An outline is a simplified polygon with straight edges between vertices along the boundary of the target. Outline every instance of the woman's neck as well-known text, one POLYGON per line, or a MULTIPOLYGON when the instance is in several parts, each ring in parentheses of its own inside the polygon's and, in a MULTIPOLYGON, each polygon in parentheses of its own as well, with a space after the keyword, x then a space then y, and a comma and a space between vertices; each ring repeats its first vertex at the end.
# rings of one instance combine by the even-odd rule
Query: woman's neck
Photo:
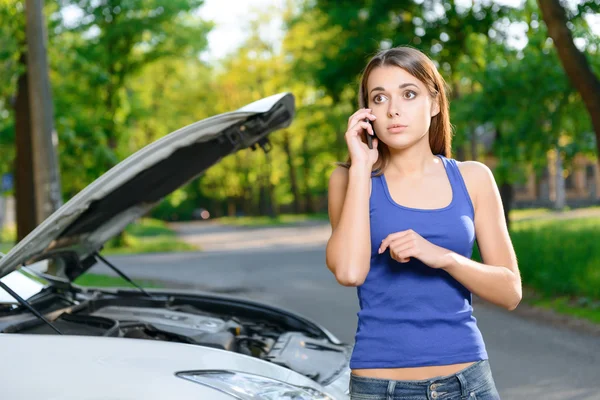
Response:
POLYGON ((426 146, 411 146, 410 148, 398 150, 399 149, 390 149, 390 158, 386 169, 394 174, 398 174, 401 176, 410 176, 414 177, 426 174, 435 164, 439 160, 432 152, 428 142, 427 141, 426 146))

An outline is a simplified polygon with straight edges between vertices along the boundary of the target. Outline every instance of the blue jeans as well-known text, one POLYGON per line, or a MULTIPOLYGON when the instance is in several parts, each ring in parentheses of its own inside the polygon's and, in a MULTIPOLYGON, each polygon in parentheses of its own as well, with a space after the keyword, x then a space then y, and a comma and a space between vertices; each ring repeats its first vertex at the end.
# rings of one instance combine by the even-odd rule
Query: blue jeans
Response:
POLYGON ((424 380, 391 380, 363 377, 352 374, 350 380, 350 400, 496 400, 500 399, 492 375, 488 360, 481 360, 452 375, 436 377, 424 380))

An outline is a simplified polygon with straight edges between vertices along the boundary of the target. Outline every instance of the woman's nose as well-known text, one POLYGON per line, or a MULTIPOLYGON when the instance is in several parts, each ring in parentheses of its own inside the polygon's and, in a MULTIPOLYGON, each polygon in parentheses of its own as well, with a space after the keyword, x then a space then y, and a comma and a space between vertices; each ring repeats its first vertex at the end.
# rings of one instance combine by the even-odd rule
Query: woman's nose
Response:
POLYGON ((398 116, 400 116, 400 112, 397 108, 393 107, 390 107, 388 110, 388 117, 391 118, 398 116))
POLYGON ((401 114, 400 105, 400 101, 397 99, 390 99, 387 112, 389 118, 399 117, 401 114))

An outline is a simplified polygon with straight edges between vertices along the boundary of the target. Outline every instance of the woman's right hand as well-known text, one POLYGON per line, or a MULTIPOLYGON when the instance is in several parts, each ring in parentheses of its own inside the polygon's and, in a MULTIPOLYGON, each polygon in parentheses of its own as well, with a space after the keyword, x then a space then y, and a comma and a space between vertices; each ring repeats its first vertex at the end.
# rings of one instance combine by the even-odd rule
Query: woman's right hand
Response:
POLYGON ((370 170, 378 158, 378 139, 373 137, 372 144, 373 149, 369 149, 368 145, 362 140, 364 130, 370 135, 374 136, 373 128, 370 123, 364 120, 374 121, 377 118, 371 113, 371 109, 364 108, 359 110, 350 117, 348 123, 348 128, 345 134, 345 137, 350 154, 351 164, 364 166, 370 170))

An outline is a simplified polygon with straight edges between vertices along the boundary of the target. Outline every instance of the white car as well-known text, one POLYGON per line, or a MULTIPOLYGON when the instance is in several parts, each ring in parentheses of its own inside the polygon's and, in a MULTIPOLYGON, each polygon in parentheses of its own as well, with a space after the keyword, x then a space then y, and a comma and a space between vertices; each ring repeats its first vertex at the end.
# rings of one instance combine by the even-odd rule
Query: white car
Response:
POLYGON ((119 233, 130 223, 145 214, 167 195, 197 176, 224 157, 241 149, 258 146, 268 151, 267 134, 290 125, 294 115, 294 96, 282 93, 250 104, 238 110, 202 120, 172 133, 138 151, 103 175, 66 203, 0 259, 0 394, 2 399, 99 399, 216 399, 348 399, 350 345, 343 343, 319 324, 292 312, 245 299, 207 293, 162 289, 83 288, 71 283, 98 262, 103 262, 129 279, 99 253, 105 242, 119 233))

